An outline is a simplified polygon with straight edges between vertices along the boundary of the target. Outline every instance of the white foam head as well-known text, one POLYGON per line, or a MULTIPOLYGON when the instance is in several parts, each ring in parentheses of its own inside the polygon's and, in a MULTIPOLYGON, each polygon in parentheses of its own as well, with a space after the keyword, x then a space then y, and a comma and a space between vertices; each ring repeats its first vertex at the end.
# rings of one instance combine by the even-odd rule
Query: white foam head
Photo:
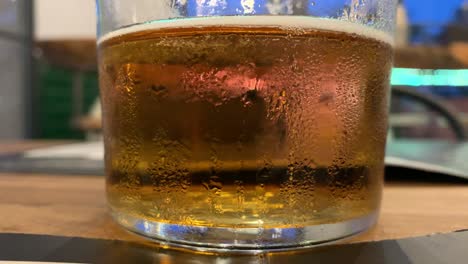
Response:
POLYGON ((108 39, 140 31, 174 28, 195 27, 230 26, 243 27, 273 27, 289 29, 311 29, 333 31, 360 35, 364 37, 371 38, 387 43, 393 46, 394 40, 391 34, 366 26, 342 20, 332 19, 301 16, 227 16, 223 17, 201 17, 153 21, 124 28, 113 31, 104 35, 99 38, 98 44, 108 39))

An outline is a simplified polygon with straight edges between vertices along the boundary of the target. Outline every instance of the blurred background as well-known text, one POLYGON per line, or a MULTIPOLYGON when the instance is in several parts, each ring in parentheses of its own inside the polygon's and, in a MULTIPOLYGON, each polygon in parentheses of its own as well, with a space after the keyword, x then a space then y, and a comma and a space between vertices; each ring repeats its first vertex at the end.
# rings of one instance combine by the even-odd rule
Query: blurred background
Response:
MULTIPOLYGON (((0 0, 0 97, 0 139, 49 139, 100 140, 100 111, 98 103, 98 88, 95 45, 96 25, 94 0, 0 0)), ((454 141, 466 139, 464 131, 468 128, 468 0, 405 0, 399 2, 395 66, 392 76, 392 98, 389 139, 446 139, 454 141)))

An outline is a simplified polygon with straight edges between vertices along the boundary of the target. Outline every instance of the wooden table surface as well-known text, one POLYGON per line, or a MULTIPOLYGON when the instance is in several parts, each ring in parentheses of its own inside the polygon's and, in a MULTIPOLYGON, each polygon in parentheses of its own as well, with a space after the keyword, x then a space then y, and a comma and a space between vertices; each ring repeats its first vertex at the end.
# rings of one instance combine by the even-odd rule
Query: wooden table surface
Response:
MULTIPOLYGON (((111 220, 108 214, 105 199, 103 177, 63 175, 56 176, 8 173, 2 173, 0 177, 0 232, 7 233, 45 234, 52 235, 112 239, 135 241, 142 241, 138 236, 128 233, 111 220)), ((351 242, 364 241, 373 241, 420 236, 437 233, 444 233, 468 228, 468 184, 460 183, 387 183, 384 189, 384 196, 380 219, 376 227, 364 234, 350 240, 351 242)), ((15 148, 9 145, 10 149, 22 150, 26 148, 25 144, 20 144, 15 148)))

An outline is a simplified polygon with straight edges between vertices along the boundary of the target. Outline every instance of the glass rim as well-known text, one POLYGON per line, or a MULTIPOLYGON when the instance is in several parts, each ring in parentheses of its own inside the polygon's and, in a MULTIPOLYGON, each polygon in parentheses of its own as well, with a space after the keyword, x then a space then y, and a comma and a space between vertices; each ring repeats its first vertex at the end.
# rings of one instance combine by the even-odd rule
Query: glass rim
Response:
POLYGON ((294 31, 298 29, 322 30, 343 33, 358 35, 383 42, 393 47, 394 45, 394 38, 393 34, 361 24, 333 18, 305 16, 262 15, 256 16, 221 16, 199 17, 176 18, 150 21, 148 22, 134 24, 113 30, 98 37, 97 40, 98 45, 110 39, 131 33, 173 28, 195 27, 203 27, 207 26, 212 27, 268 27, 294 31))

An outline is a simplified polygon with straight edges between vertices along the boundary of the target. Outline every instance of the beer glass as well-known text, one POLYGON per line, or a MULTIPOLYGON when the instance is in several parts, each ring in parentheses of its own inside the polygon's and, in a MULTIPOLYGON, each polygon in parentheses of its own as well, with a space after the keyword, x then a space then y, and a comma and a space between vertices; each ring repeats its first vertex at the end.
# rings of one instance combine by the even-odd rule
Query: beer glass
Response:
POLYGON ((392 64, 395 0, 98 0, 98 42, 100 85, 103 115, 107 196, 112 215, 119 224, 136 233, 171 244, 203 250, 281 250, 315 245, 348 237, 364 231, 374 224, 378 214, 382 192, 384 151, 386 139, 389 78, 392 64))

